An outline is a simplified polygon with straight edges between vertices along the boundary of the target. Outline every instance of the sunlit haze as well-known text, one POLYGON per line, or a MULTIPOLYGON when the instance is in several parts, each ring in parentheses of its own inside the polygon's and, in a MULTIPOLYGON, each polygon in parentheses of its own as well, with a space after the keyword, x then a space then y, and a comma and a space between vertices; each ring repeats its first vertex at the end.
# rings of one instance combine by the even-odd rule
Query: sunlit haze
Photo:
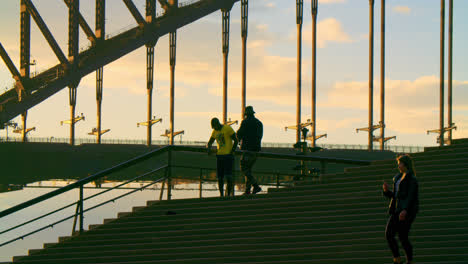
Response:
MULTIPOLYGON (((393 0, 386 3, 386 136, 398 136, 390 145, 436 145, 436 134, 427 135, 425 131, 439 128, 439 68, 440 0, 393 0)), ((369 0, 319 0, 317 43, 317 134, 327 133, 329 137, 320 139, 317 143, 330 144, 367 144, 367 132, 356 133, 356 128, 368 126, 368 72, 369 0)), ((249 13, 247 60, 247 105, 252 105, 263 123, 265 142, 295 142, 295 131, 283 129, 296 123, 296 43, 297 33, 295 0, 250 0, 249 13)), ((208 140, 211 133, 210 119, 214 117, 222 118, 222 104, 223 72, 221 12, 218 11, 177 31, 177 61, 175 75, 175 130, 186 130, 182 140, 208 140)), ((146 139, 146 129, 135 124, 146 120, 146 48, 142 48, 104 67, 104 87, 102 109, 102 129, 112 129, 102 138, 146 139)), ((454 138, 468 137, 468 80, 466 76, 468 52, 467 18, 468 1, 454 1, 453 120, 458 128, 454 133, 454 138)), ((28 135, 34 137, 69 137, 69 125, 60 126, 60 121, 69 119, 68 87, 28 111, 28 126, 37 128, 28 135)), ((164 120, 153 126, 153 139, 158 140, 169 126, 169 43, 167 35, 158 40, 155 50, 155 81, 153 95, 153 115, 164 120)), ((241 45, 240 0, 231 10, 228 94, 228 117, 235 121, 241 118, 241 45)), ((85 116, 85 121, 76 124, 76 138, 94 138, 88 134, 96 125, 96 75, 92 73, 82 79, 79 85, 76 112, 85 116)), ((311 119, 311 62, 312 24, 310 0, 304 2, 302 74, 302 120, 311 119)), ((0 41, 19 69, 19 1, 3 1, 0 13, 0 41)), ((68 12, 63 0, 35 1, 34 3, 63 51, 67 53, 68 12)), ((57 64, 58 60, 32 20, 31 59, 37 63, 31 67, 31 72, 41 72, 57 64)), ((106 1, 106 34, 114 35, 137 25, 122 1, 106 1)), ((380 118, 380 1, 375 1, 374 120, 376 125, 380 118)), ((14 81, 3 61, 0 65, 0 94, 12 87, 14 81)), ((80 1, 80 11, 90 26, 94 27, 94 1, 80 1)), ((90 44, 80 29, 80 47, 85 48, 90 44)), ((145 12, 145 0, 133 0, 141 13, 145 12)), ((0 130, 3 137, 6 131, 0 130)), ((157 10, 162 11, 158 3, 157 10)))

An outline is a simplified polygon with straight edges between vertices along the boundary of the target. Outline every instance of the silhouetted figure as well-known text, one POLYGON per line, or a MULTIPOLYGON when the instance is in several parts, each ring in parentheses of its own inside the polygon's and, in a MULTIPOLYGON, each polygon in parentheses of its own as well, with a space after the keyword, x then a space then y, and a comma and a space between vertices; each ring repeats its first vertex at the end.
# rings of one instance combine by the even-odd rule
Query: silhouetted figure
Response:
POLYGON ((386 239, 394 257, 393 262, 396 263, 401 263, 401 259, 397 242, 395 238, 396 233, 398 233, 400 241, 404 249, 407 260, 407 264, 413 263, 413 248, 408 237, 411 226, 419 210, 418 183, 415 173, 412 158, 408 155, 402 155, 397 158, 399 173, 393 177, 393 192, 388 188, 390 187, 385 181, 383 185, 383 192, 386 197, 391 198, 391 201, 389 207, 389 217, 386 228, 386 239))
POLYGON ((217 160, 217 172, 218 184, 221 198, 224 196, 224 177, 226 178, 227 182, 226 192, 227 196, 232 196, 234 191, 233 174, 233 168, 234 158, 233 154, 237 146, 238 142, 236 134, 232 128, 228 125, 222 125, 217 117, 211 120, 211 126, 213 129, 211 136, 208 142, 207 147, 208 154, 212 153, 211 152, 211 146, 216 139, 217 145, 217 150, 216 154, 217 160))
POLYGON ((254 115, 255 113, 252 106, 247 106, 245 109, 245 113, 244 118, 238 131, 237 132, 237 137, 241 144, 241 150, 249 151, 243 153, 240 162, 241 170, 245 177, 246 181, 245 191, 244 195, 248 195, 251 194, 251 188, 253 185, 253 195, 261 191, 261 189, 256 180, 252 174, 252 168, 256 161, 257 157, 256 152, 261 151, 261 140, 263 136, 263 126, 261 122, 254 115))

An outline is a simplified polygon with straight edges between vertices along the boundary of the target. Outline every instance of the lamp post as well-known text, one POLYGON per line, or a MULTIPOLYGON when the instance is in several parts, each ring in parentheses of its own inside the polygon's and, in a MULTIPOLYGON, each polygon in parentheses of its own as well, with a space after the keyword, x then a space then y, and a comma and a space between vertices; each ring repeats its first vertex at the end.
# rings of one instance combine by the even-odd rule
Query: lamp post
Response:
POLYGON ((440 26, 440 102, 439 100, 440 106, 439 135, 439 145, 442 146, 444 145, 444 62, 445 40, 445 0, 441 0, 440 26))
POLYGON ((371 151, 373 150, 373 59, 374 53, 373 55, 374 49, 374 0, 369 0, 369 101, 368 124, 369 129, 368 132, 368 150, 371 151))
POLYGON ((311 0, 312 18, 312 103, 311 108, 312 118, 311 145, 313 148, 316 147, 316 28, 318 8, 318 0, 311 0))
POLYGON ((296 120, 296 124, 298 128, 296 132, 296 142, 300 143, 301 139, 301 129, 299 129, 301 122, 301 68, 302 46, 302 35, 303 13, 303 0, 296 0, 296 13, 297 35, 297 99, 296 120))
POLYGON ((241 121, 244 117, 245 110, 246 104, 246 46, 247 42, 248 24, 248 0, 241 0, 241 26, 242 48, 242 92, 241 115, 241 121))
POLYGON ((385 0, 381 0, 381 55, 380 79, 381 91, 381 115, 380 119, 382 125, 380 129, 381 134, 380 137, 380 150, 384 150, 385 142, 385 86, 385 0))

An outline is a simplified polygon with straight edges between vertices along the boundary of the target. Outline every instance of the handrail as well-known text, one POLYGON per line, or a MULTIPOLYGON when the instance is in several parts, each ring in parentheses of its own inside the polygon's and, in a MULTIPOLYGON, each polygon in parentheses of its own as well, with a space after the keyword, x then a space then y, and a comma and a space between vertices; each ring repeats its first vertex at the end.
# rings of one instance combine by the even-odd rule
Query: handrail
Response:
POLYGON ((0 218, 8 215, 33 205, 58 195, 80 186, 84 185, 92 181, 96 180, 105 176, 111 173, 128 167, 157 155, 162 154, 169 150, 170 146, 166 146, 149 152, 150 153, 143 154, 132 159, 114 166, 108 169, 103 170, 95 174, 80 180, 76 182, 56 190, 50 192, 20 204, 12 207, 0 212, 0 218))
MULTIPOLYGON (((370 165, 372 161, 362 160, 356 160, 337 158, 322 157, 303 155, 284 154, 280 154, 268 152, 264 152, 255 152, 256 156, 259 157, 277 159, 299 160, 308 161, 315 161, 337 163, 357 165, 370 165)), ((207 152, 206 148, 187 146, 180 146, 176 145, 172 146, 173 150, 179 151, 198 152, 207 152)), ((235 155, 240 155, 244 153, 248 153, 250 151, 239 150, 235 151, 235 155)))
MULTIPOLYGON (((172 168, 176 168, 191 169, 211 170, 216 170, 216 168, 207 167, 203 167, 187 166, 173 165, 172 168)), ((253 174, 266 174, 285 175, 294 175, 296 174, 278 172, 276 171, 252 171, 253 174)), ((233 168, 233 172, 243 172, 240 170, 234 170, 233 168)))
MULTIPOLYGON (((0 218, 6 216, 23 209, 43 201, 90 182, 96 180, 116 171, 129 167, 137 163, 169 151, 181 151, 202 153, 206 153, 207 149, 202 147, 182 146, 173 145, 171 146, 166 146, 146 153, 102 171, 61 188, 50 192, 0 212, 0 218)), ((358 165, 368 165, 372 162, 363 160, 355 160, 336 158, 319 157, 313 156, 301 155, 281 154, 265 152, 256 152, 256 156, 266 158, 310 161, 314 161, 338 163, 358 165)), ((237 150, 234 154, 238 155, 248 152, 248 151, 237 150)))
MULTIPOLYGON (((166 165, 153 170, 152 170, 141 175, 135 177, 120 184, 111 188, 107 189, 90 196, 86 197, 83 201, 87 201, 88 200, 117 188, 133 181, 140 178, 154 173, 160 170, 167 168, 167 165, 166 165)), ((77 201, 50 212, 42 215, 30 220, 17 225, 8 229, 1 231, 0 230, 0 235, 8 232, 13 230, 17 228, 28 224, 36 221, 50 215, 70 207, 77 204, 79 202, 77 201)), ((141 186, 140 188, 136 188, 137 190, 141 190, 141 186)))
MULTIPOLYGON (((76 217, 76 213, 72 215, 67 217, 53 223, 45 226, 36 230, 23 235, 0 244, 0 247, 11 243, 20 239, 23 239, 28 236, 32 235, 48 228, 53 228, 53 226, 68 220, 74 217, 76 217)), ((141 187, 119 196, 115 197, 114 198, 91 207, 86 209, 87 210, 83 210, 83 213, 104 205, 111 202, 114 202, 119 199, 126 196, 138 191, 144 189, 161 181, 161 180, 165 180, 165 177, 163 177, 141 187)), ((153 173, 162 169, 163 169, 167 168, 167 165, 166 165, 152 171, 149 173, 153 173)))

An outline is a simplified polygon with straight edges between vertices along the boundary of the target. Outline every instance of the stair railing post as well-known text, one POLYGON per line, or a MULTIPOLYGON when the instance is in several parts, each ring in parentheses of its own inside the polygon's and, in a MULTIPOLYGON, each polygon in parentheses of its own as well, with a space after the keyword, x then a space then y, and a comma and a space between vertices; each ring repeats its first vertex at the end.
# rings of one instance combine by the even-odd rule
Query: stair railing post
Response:
POLYGON ((171 148, 168 152, 168 166, 167 183, 167 200, 171 200, 171 196, 172 196, 171 192, 172 186, 171 182, 172 166, 172 150, 171 148))
POLYGON ((202 187, 203 189, 202 183, 203 185, 202 178, 203 168, 200 168, 199 181, 199 198, 202 198, 202 187))
POLYGON ((276 187, 278 190, 280 185, 279 178, 279 174, 276 174, 276 187))
POLYGON ((79 194, 80 198, 79 201, 79 205, 80 209, 79 210, 79 216, 80 222, 79 220, 80 226, 80 231, 79 229, 80 235, 84 230, 83 226, 84 226, 83 203, 83 185, 80 186, 79 194))
POLYGON ((72 232, 71 234, 73 237, 73 233, 74 234, 76 230, 76 226, 77 222, 78 214, 80 206, 80 204, 81 203, 77 202, 77 206, 76 207, 74 220, 72 228, 72 232))
MULTIPOLYGON (((165 181, 166 180, 162 181, 161 187, 159 200, 161 201, 163 197, 165 185, 165 181)), ((166 168, 166 169, 166 173, 165 171, 166 177, 167 180, 168 168, 166 168)))

